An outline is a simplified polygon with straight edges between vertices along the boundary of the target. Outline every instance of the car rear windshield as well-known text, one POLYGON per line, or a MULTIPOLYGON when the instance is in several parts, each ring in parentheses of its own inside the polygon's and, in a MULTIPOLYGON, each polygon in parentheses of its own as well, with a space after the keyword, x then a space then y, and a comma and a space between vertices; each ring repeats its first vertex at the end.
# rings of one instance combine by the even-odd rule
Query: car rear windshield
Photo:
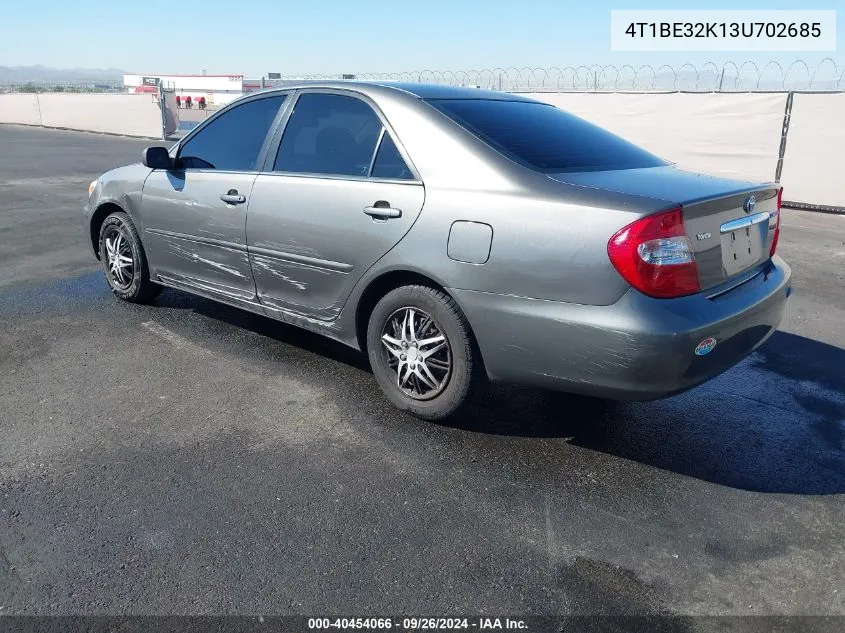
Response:
POLYGON ((519 163, 543 172, 571 172, 630 169, 663 166, 668 163, 633 144, 597 126, 553 106, 534 102, 475 99, 432 99, 427 102, 501 153, 519 163))

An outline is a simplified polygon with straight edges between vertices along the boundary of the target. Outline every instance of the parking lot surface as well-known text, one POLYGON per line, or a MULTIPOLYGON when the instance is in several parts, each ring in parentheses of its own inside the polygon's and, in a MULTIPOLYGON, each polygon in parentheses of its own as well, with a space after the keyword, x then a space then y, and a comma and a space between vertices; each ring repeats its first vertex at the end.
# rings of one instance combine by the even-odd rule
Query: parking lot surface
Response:
POLYGON ((793 267, 795 291, 783 329, 742 365, 689 393, 653 403, 617 404, 531 390, 497 387, 462 419, 439 426, 396 412, 382 395, 362 356, 313 334, 169 289, 150 306, 124 304, 112 296, 81 232, 81 210, 90 180, 111 167, 136 161, 149 141, 0 125, 0 614, 99 613, 436 614, 845 614, 845 217, 785 209, 780 251, 793 267))

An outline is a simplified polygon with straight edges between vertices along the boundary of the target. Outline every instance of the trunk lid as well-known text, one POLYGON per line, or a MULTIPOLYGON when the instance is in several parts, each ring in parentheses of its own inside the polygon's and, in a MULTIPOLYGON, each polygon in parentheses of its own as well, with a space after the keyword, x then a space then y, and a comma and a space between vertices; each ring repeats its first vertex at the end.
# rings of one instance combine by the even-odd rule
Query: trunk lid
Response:
POLYGON ((708 176, 687 172, 670 166, 653 168, 610 171, 550 174, 551 178, 569 184, 608 190, 655 200, 655 212, 678 205, 683 207, 684 225, 693 250, 703 291, 739 277, 768 258, 777 223, 777 202, 778 186, 774 184, 758 184, 708 176))

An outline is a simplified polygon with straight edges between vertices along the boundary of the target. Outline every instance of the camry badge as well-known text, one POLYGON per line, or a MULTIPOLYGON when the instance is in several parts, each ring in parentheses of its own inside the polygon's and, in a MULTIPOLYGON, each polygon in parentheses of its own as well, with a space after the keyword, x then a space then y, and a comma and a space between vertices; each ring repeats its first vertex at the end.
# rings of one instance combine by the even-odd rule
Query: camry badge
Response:
POLYGON ((746 213, 752 213, 756 206, 756 198, 754 195, 750 195, 744 204, 743 207, 746 213))
POLYGON ((696 236, 697 240, 702 241, 709 239, 712 235, 709 231, 704 233, 700 233, 696 234, 696 236))

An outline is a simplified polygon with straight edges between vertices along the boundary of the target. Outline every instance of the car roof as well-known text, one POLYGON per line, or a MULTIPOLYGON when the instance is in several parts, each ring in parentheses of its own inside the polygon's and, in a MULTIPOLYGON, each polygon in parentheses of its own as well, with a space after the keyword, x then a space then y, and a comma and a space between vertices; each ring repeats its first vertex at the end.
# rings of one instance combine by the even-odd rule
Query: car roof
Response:
POLYGON ((420 99, 464 99, 514 101, 533 101, 533 100, 516 94, 489 90, 471 87, 407 82, 337 80, 339 81, 306 81, 276 87, 280 90, 303 89, 351 89, 367 94, 375 93, 385 89, 397 91, 411 95, 420 99))
POLYGON ((419 83, 397 82, 386 82, 373 84, 398 89, 412 94, 422 99, 485 99, 515 101, 528 101, 529 99, 515 94, 472 87, 419 83))

